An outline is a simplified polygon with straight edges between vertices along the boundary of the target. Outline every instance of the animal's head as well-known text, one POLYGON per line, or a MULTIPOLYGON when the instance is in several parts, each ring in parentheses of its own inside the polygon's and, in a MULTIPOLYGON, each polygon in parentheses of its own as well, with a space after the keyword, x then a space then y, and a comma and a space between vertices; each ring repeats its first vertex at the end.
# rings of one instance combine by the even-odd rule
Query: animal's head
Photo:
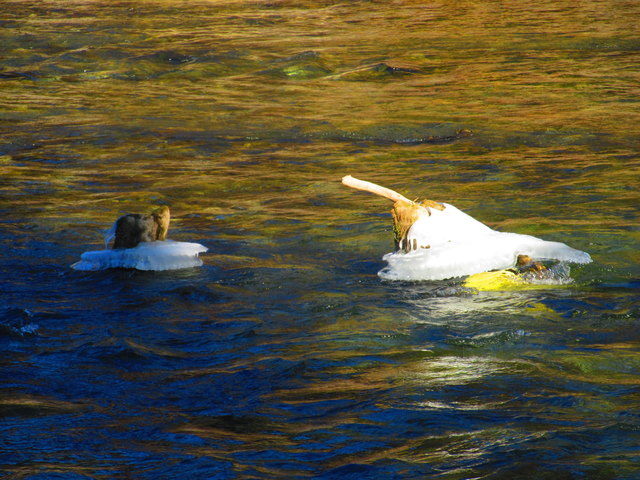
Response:
POLYGON ((395 202, 392 211, 394 226, 394 238, 396 250, 403 250, 407 252, 413 250, 420 248, 428 248, 428 245, 418 245, 418 241, 414 238, 411 242, 408 238, 409 230, 418 219, 431 215, 430 207, 442 211, 445 207, 440 203, 429 200, 409 202, 400 200, 395 202))
POLYGON ((161 206, 153 211, 152 214, 157 225, 157 229, 156 240, 165 240, 168 232, 170 221, 170 212, 169 207, 165 206, 161 206))

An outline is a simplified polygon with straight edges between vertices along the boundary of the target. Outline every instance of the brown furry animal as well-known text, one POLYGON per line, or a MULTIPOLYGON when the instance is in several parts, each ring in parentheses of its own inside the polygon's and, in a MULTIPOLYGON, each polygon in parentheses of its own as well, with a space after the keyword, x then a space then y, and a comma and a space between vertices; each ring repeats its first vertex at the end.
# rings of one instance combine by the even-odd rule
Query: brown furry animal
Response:
POLYGON ((121 217, 115 222, 115 240, 113 246, 114 249, 123 248, 132 248, 136 246, 141 242, 150 242, 158 240, 165 240, 167 235, 170 221, 170 212, 168 206, 162 206, 155 210, 150 215, 134 214, 128 214, 121 217))

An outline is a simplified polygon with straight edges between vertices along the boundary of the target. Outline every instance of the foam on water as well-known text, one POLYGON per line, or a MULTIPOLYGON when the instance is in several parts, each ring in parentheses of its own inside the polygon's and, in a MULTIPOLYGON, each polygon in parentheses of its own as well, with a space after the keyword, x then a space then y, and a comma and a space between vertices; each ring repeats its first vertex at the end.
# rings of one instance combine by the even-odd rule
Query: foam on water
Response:
POLYGON ((567 263, 560 262, 541 271, 534 271, 523 273, 521 277, 524 282, 535 285, 568 285, 574 282, 570 275, 571 268, 567 263))
POLYGON ((140 270, 151 270, 156 271, 180 269, 200 266, 204 263, 198 257, 199 253, 207 252, 208 248, 196 243, 165 240, 166 241, 144 242, 133 248, 121 249, 109 249, 85 252, 81 256, 81 260, 70 266, 74 269, 84 271, 93 271, 114 268, 132 268, 140 270))

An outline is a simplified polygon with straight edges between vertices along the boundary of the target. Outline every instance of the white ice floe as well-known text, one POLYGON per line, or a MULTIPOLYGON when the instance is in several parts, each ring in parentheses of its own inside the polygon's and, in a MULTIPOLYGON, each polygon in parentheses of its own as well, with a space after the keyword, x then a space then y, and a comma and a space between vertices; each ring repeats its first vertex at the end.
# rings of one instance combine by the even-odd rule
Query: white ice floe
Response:
POLYGON ((141 270, 149 270, 156 271, 180 269, 200 266, 204 264, 197 254, 205 252, 209 249, 197 243, 181 242, 169 240, 142 243, 133 248, 109 249, 85 252, 81 256, 81 260, 70 266, 76 270, 93 271, 114 268, 131 268, 141 270))
POLYGON ((527 255, 536 260, 555 260, 565 262, 582 264, 591 262, 590 254, 572 248, 560 242, 547 241, 528 235, 495 231, 451 205, 444 203, 444 210, 429 208, 430 215, 422 215, 410 228, 407 235, 408 244, 419 247, 407 253, 400 251, 387 254, 382 258, 389 264, 377 274, 382 278, 392 280, 442 280, 450 278, 470 275, 492 270, 511 268, 516 264, 518 255, 527 255))

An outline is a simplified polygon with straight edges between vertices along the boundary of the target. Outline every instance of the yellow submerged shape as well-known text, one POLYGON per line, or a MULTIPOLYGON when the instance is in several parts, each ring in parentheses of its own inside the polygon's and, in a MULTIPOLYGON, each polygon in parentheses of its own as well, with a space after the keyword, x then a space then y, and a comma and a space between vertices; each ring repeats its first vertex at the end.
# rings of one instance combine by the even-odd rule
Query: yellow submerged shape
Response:
POLYGON ((524 281, 521 276, 510 270, 499 270, 479 273, 469 276, 465 281, 463 286, 481 291, 514 290, 520 290, 531 285, 524 281))
POLYGON ((463 286, 481 291, 513 291, 534 290, 566 287, 568 284, 560 283, 534 283, 526 279, 523 275, 512 270, 496 270, 471 275, 464 281, 463 286))

